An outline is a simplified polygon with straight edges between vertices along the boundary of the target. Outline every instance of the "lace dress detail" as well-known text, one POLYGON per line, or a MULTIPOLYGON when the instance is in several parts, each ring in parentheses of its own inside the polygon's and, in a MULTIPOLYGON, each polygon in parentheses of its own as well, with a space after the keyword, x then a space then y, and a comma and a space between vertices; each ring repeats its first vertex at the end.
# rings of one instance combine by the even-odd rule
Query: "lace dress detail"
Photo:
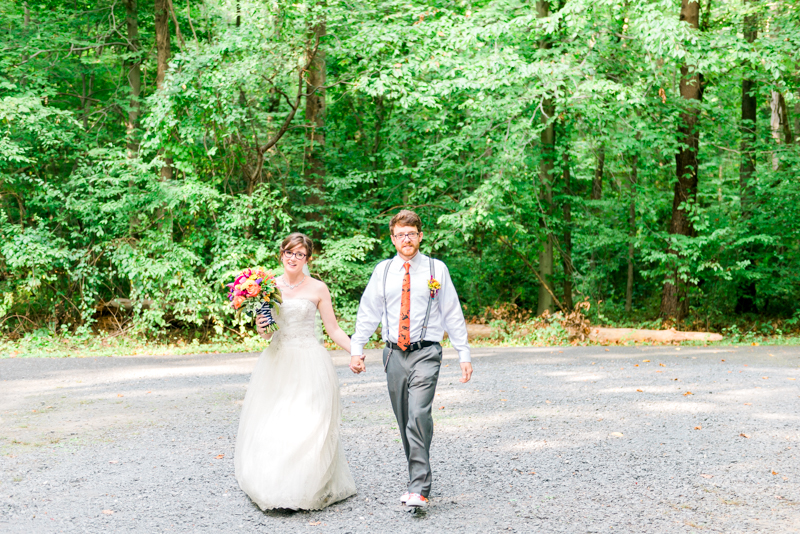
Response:
POLYGON ((356 493, 356 488, 340 443, 341 409, 338 380, 328 352, 318 341, 315 334, 316 305, 307 299, 286 299, 275 319, 279 327, 267 349, 261 354, 252 375, 242 408, 234 459, 237 480, 240 486, 261 509, 320 509, 356 493))

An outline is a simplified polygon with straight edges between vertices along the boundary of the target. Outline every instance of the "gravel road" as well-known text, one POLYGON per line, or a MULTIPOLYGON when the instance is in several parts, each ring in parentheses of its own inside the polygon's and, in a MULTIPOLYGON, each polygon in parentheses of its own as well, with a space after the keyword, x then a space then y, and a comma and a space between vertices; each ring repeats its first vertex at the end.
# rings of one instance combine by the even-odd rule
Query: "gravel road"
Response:
POLYGON ((227 354, 163 357, 144 356, 88 359, 0 359, 0 533, 98 532, 420 533, 551 532, 725 532, 800 532, 800 347, 679 347, 476 348, 474 381, 462 386, 455 352, 446 350, 435 405, 432 506, 424 513, 409 513, 396 504, 406 479, 406 467, 376 350, 369 354, 367 374, 351 375, 344 353, 332 352, 341 383, 344 443, 359 494, 319 512, 262 512, 238 489, 233 470, 233 454, 240 407, 257 354, 227 354))

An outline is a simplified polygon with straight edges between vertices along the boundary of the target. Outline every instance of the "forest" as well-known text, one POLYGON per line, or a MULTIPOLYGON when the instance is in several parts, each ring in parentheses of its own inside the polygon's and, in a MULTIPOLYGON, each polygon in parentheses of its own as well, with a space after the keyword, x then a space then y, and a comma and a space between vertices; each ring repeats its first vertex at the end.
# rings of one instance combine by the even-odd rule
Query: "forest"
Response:
POLYGON ((800 11, 794 0, 428 0, 152 0, 0 0, 0 335, 13 340, 35 333, 90 335, 112 325, 129 335, 156 338, 177 330, 207 339, 228 333, 238 325, 223 288, 236 270, 252 265, 278 268, 278 243, 290 231, 307 232, 317 243, 311 270, 331 287, 337 313, 350 330, 359 298, 375 263, 394 254, 387 221, 403 207, 418 211, 424 222, 423 251, 447 262, 468 317, 475 322, 567 312, 587 301, 592 323, 720 331, 745 324, 764 333, 798 331, 800 321, 800 11))

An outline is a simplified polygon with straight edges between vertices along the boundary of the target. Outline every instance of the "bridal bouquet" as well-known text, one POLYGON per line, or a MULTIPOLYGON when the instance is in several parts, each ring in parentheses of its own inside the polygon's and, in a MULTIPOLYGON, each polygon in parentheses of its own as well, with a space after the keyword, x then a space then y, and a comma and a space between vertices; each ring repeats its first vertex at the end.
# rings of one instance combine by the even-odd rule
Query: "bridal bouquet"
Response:
POLYGON ((271 323, 266 327, 267 332, 274 332, 278 328, 271 314, 271 306, 282 304, 282 297, 274 274, 262 267, 253 267, 245 269, 235 278, 233 283, 227 284, 229 291, 228 297, 232 307, 239 312, 244 312, 250 316, 265 315, 271 323))

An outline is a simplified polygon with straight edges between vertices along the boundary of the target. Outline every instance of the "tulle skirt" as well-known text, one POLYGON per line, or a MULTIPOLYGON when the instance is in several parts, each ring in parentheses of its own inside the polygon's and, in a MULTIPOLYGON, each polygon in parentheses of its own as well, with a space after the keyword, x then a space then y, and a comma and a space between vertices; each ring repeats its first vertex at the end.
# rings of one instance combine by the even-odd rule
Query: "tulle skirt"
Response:
POLYGON ((236 478, 242 490, 262 509, 320 509, 355 494, 356 488, 340 443, 341 410, 338 380, 329 355, 314 337, 296 338, 282 343, 279 332, 273 342, 260 356, 248 387, 241 414, 234 457, 236 478))

